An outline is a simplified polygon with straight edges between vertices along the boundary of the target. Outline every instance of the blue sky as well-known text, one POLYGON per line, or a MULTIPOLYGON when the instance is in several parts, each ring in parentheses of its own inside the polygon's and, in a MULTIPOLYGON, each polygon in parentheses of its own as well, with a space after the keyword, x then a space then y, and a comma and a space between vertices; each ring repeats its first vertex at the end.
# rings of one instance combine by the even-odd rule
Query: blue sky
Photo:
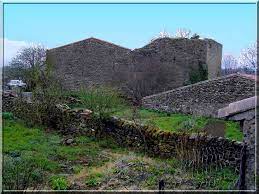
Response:
POLYGON ((17 43, 15 48, 28 43, 40 43, 49 48, 60 46, 69 43, 91 37, 95 37, 121 45, 132 49, 144 46, 148 42, 161 31, 165 28, 167 32, 174 34, 177 28, 186 28, 203 36, 212 38, 223 44, 223 52, 232 54, 237 56, 242 49, 247 47, 252 43, 256 41, 256 4, 4 4, 4 37, 6 40, 5 47, 6 54, 9 58, 16 52, 11 45, 6 46, 10 42, 15 45, 17 43))

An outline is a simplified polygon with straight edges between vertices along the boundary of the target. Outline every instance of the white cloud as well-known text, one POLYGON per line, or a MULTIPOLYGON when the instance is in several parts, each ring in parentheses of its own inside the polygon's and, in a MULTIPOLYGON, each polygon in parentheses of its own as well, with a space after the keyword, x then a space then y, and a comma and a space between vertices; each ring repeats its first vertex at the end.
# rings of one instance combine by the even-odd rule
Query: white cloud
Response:
MULTIPOLYGON (((11 60, 12 58, 16 56, 17 52, 24 47, 28 46, 30 44, 24 41, 18 41, 6 39, 4 39, 4 65, 8 65, 8 64, 11 60)), ((1 41, 2 43, 2 40, 1 41)))

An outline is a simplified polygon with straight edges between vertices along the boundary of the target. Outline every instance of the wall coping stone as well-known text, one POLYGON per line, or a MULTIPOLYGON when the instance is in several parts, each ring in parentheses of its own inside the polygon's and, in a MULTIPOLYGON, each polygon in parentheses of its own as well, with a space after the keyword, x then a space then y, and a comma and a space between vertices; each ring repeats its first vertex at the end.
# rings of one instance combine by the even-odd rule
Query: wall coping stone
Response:
POLYGON ((255 109, 256 105, 256 100, 257 100, 256 96, 248 98, 242 100, 231 103, 226 107, 222 108, 218 110, 218 118, 224 118, 228 116, 233 115, 238 113, 247 111, 248 110, 255 109))

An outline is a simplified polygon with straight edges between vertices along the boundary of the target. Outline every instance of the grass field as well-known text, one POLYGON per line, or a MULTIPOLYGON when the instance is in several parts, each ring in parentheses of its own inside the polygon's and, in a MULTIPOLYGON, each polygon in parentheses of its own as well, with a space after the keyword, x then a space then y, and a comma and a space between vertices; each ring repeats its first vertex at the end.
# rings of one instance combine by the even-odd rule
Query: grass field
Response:
POLYGON ((63 142, 65 138, 54 132, 46 132, 44 127, 26 127, 22 121, 8 117, 3 120, 3 148, 4 160, 3 183, 4 189, 19 189, 23 188, 24 184, 29 181, 27 189, 52 189, 56 190, 81 189, 127 190, 134 189, 158 189, 158 182, 163 179, 166 184, 166 189, 227 189, 233 185, 237 178, 237 175, 229 169, 221 169, 210 173, 200 172, 192 173, 181 168, 181 162, 174 159, 151 158, 141 153, 137 153, 119 147, 109 139, 97 139, 84 136, 73 137, 74 143, 66 146, 63 142), (209 184, 207 179, 209 176, 211 181, 209 184))

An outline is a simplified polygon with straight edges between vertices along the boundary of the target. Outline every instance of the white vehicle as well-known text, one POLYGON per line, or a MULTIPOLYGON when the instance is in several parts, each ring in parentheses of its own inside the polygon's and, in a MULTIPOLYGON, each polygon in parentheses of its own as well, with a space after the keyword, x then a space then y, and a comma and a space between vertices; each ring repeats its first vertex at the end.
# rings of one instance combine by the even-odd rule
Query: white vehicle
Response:
POLYGON ((25 83, 21 80, 10 80, 7 84, 8 87, 26 87, 26 83, 25 83))

